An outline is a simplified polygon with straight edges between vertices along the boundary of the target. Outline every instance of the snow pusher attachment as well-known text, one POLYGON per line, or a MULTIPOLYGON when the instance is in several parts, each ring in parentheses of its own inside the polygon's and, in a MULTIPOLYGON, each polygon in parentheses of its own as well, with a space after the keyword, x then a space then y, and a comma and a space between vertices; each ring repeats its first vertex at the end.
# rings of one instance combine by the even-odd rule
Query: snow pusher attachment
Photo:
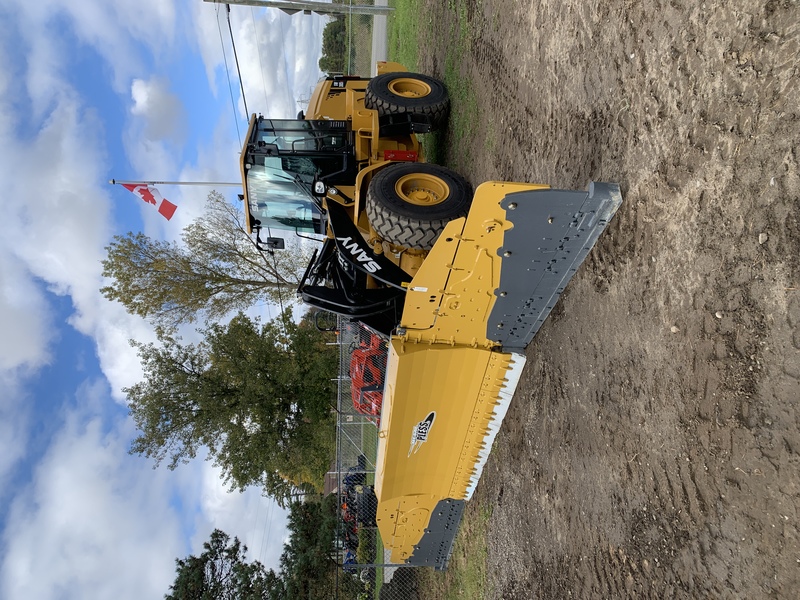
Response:
POLYGON ((378 499, 377 521, 385 547, 391 550, 391 562, 432 566, 439 570, 446 568, 466 500, 472 496, 525 364, 524 351, 623 200, 617 184, 592 183, 587 192, 561 191, 535 185, 492 182, 478 186, 468 217, 449 222, 408 286, 400 324, 391 338, 381 418, 375 489, 378 499))

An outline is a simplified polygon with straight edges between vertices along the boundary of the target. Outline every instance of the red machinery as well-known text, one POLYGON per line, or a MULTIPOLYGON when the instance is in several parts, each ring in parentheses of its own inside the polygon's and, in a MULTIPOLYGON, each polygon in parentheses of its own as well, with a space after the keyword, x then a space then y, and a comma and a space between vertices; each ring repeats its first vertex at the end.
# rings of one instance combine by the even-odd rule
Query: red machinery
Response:
POLYGON ((376 417, 380 416, 383 394, 388 348, 386 341, 371 332, 368 338, 362 337, 359 346, 352 352, 350 364, 350 373, 352 397, 354 407, 359 413, 376 417))

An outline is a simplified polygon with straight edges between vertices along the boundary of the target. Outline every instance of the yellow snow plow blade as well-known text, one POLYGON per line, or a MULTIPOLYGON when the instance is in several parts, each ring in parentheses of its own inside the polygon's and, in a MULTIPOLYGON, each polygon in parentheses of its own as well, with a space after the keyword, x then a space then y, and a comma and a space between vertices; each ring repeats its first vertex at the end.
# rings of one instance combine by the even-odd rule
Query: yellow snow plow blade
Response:
MULTIPOLYGON (((453 520, 451 529, 453 537, 460 518, 463 501, 469 499, 477 483, 480 469, 488 456, 492 440, 510 402, 516 382, 511 381, 524 364, 524 357, 480 348, 408 342, 396 337, 391 342, 387 380, 393 382, 385 388, 381 427, 393 433, 380 439, 376 479, 376 494, 379 499, 377 521, 385 545, 392 549, 392 562, 408 562, 435 514, 448 514, 444 521, 453 520)), ((427 563, 435 566, 447 558, 450 545, 436 542, 427 563)))
POLYGON ((593 183, 588 192, 550 190, 547 186, 490 182, 477 188, 469 216, 449 223, 409 285, 400 325, 391 339, 382 411, 375 488, 378 499, 377 522, 385 547, 391 550, 391 561, 445 569, 466 500, 471 497, 513 394, 525 361, 524 350, 622 201, 618 185, 593 183))

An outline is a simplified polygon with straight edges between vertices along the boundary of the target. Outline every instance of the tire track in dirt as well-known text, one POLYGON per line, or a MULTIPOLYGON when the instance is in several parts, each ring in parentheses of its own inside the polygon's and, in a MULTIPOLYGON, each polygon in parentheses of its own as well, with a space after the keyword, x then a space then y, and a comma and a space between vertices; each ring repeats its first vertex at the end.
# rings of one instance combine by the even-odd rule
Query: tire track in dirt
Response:
POLYGON ((461 27, 460 15, 431 0, 426 5, 440 34, 421 62, 442 75, 448 48, 461 47, 459 73, 478 89, 477 115, 470 138, 449 150, 449 162, 476 183, 491 179, 539 181, 579 189, 590 179, 621 181, 626 201, 530 348, 528 364, 475 498, 492 506, 488 564, 493 598, 717 598, 794 597, 800 586, 800 412, 800 216, 800 177, 798 173, 800 5, 793 1, 693 3, 681 0, 617 0, 596 4, 475 0, 467 4, 468 27, 461 27), (453 33, 471 31, 468 41, 453 33))

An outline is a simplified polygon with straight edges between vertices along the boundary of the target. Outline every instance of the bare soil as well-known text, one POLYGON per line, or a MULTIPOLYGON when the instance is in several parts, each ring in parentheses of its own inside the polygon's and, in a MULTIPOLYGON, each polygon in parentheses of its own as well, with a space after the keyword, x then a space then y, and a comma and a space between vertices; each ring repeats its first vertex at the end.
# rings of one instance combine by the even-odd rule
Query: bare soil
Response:
POLYGON ((474 0, 458 11, 442 0, 427 0, 423 18, 436 36, 420 52, 420 70, 442 77, 452 68, 477 91, 471 135, 450 139, 447 162, 476 183, 494 179, 538 182, 584 190, 589 180, 620 182, 624 205, 528 351, 529 363, 475 497, 491 507, 488 563, 491 598, 800 598, 800 178, 798 168, 800 129, 800 6, 797 1, 565 1, 474 0), (447 58, 458 47, 459 62, 447 58))

